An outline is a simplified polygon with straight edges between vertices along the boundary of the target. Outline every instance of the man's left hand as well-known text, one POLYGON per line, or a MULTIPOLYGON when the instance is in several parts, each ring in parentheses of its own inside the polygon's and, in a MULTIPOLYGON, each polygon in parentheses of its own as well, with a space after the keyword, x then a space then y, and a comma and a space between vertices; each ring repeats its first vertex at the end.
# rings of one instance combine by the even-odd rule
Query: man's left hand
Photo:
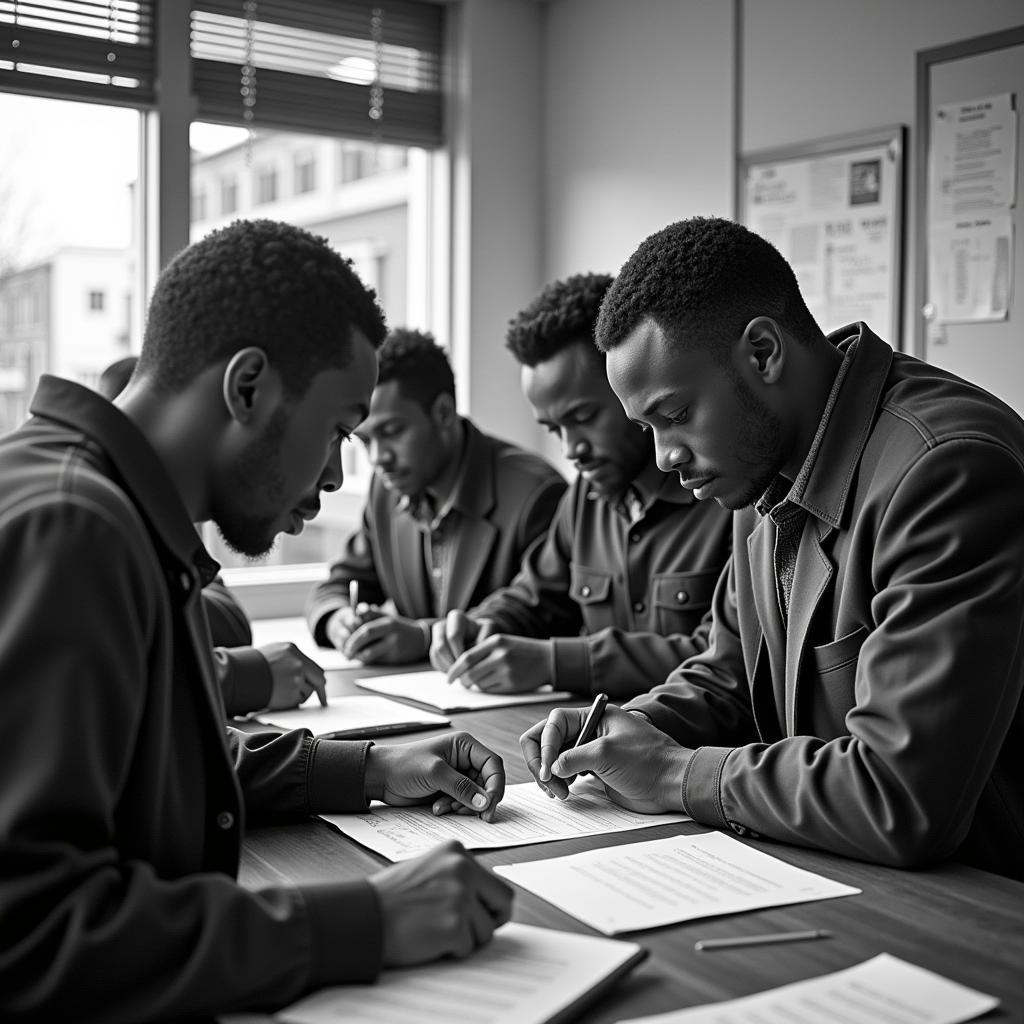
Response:
POLYGON ((346 657, 358 660, 366 664, 405 664, 426 660, 429 648, 429 632, 416 620, 390 614, 374 606, 359 605, 359 614, 361 623, 345 640, 342 650, 346 657))
POLYGON ((424 740, 392 745, 375 744, 367 753, 365 777, 366 794, 369 799, 378 799, 395 807, 431 803, 435 814, 455 812, 477 814, 485 821, 492 821, 505 789, 505 773, 502 758, 464 731, 424 740))

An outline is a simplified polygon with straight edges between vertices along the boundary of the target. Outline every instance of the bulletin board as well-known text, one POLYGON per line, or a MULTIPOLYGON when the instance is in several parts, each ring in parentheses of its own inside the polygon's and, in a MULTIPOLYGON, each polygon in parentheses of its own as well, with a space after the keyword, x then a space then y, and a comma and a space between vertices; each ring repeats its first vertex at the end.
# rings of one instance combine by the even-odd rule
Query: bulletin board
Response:
POLYGON ((773 244, 792 265, 809 310, 826 333, 861 319, 896 348, 901 348, 906 127, 897 125, 747 155, 739 158, 737 207, 740 221, 773 244))
POLYGON ((1021 142, 1020 111, 1024 98, 1024 26, 917 53, 917 120, 915 228, 915 353, 991 391, 1024 415, 1024 230, 1024 153, 1021 142))

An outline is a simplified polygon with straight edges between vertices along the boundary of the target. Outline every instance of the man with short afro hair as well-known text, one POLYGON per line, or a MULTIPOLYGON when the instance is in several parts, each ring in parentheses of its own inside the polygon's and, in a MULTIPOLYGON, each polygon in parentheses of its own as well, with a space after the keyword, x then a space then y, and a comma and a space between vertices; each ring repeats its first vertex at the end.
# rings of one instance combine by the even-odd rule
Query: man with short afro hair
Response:
POLYGON ((391 331, 381 348, 378 379, 368 416, 356 435, 365 443, 374 472, 359 528, 346 539, 342 556, 330 566, 328 579, 316 587, 307 604, 307 620, 313 637, 367 663, 400 664, 427 660, 432 626, 450 611, 469 607, 512 579, 527 549, 547 528, 566 483, 558 471, 538 455, 488 435, 456 411, 454 376, 446 354, 429 333, 400 327, 391 331), (350 587, 358 588, 359 607, 351 607, 350 587))
POLYGON ((505 343, 520 365, 521 386, 538 422, 561 441, 564 456, 574 462, 578 474, 562 500, 543 542, 527 552, 516 578, 466 613, 455 611, 434 627, 430 660, 454 682, 492 692, 521 692, 547 685, 589 696, 601 692, 622 701, 660 684, 683 659, 702 649, 706 641, 700 626, 730 548, 731 515, 716 506, 699 503, 656 465, 650 438, 629 422, 607 380, 604 359, 592 337, 600 306, 613 280, 608 274, 586 273, 549 283, 509 324, 505 343))
POLYGON ((929 867, 949 858, 1024 880, 1024 420, 982 388, 892 348, 861 322, 825 334, 808 311, 792 267, 770 242, 731 220, 698 217, 672 224, 647 238, 628 259, 602 305, 596 340, 606 355, 609 380, 629 418, 651 432, 660 468, 677 475, 701 502, 734 510, 733 553, 714 595, 708 649, 684 661, 663 685, 604 715, 597 742, 571 749, 582 725, 577 711, 557 710, 522 736, 523 755, 539 783, 554 796, 572 799, 566 783, 581 771, 594 771, 614 800, 641 812, 680 811, 703 825, 902 868, 929 867))

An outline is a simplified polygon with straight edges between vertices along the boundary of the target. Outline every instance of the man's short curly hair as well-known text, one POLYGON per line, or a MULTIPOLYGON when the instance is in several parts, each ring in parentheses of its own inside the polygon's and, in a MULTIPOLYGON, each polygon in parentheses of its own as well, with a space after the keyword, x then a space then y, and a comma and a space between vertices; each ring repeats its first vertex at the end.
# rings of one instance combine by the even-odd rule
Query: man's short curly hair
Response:
POLYGON ((444 393, 455 397, 455 380, 447 355, 430 333, 407 328, 395 328, 387 335, 379 353, 378 385, 395 380, 402 396, 417 403, 428 413, 438 395, 444 393))
POLYGON ((724 346, 739 336, 753 317, 770 316, 800 340, 808 342, 823 335, 804 303, 794 272, 783 256, 768 241, 736 222, 719 218, 698 217, 674 223, 646 238, 627 261, 604 299, 597 323, 596 343, 603 352, 619 344, 645 319, 653 319, 671 337, 679 339, 685 330, 688 341, 724 354, 724 346))
POLYGON ((548 360, 564 348, 583 339, 593 341, 595 327, 601 303, 613 280, 612 275, 597 273, 582 273, 548 284, 534 300, 510 321, 506 333, 506 346, 520 363, 531 367, 548 360))
POLYGON ((350 261, 331 248, 326 239, 284 222, 262 219, 237 221, 210 234, 181 251, 160 274, 150 302, 138 372, 150 379, 154 388, 169 394, 180 390, 204 370, 249 345, 263 348, 280 374, 287 393, 294 397, 303 395, 316 375, 328 368, 344 368, 352 359, 351 330, 359 329, 376 349, 386 334, 385 320, 373 290, 363 284, 350 261))

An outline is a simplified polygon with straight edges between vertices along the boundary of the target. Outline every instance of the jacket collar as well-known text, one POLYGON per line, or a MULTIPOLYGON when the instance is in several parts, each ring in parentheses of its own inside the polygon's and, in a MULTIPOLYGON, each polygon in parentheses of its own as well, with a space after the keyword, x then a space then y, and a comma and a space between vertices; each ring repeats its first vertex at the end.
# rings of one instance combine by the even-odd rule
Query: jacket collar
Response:
POLYGON ((79 384, 44 373, 29 408, 32 414, 66 425, 83 434, 101 448, 116 472, 118 484, 126 491, 147 522, 151 531, 158 536, 167 550, 183 565, 196 567, 203 585, 213 579, 220 567, 204 548, 182 500, 163 463, 147 439, 131 420, 113 404, 97 393, 79 384))
POLYGON ((814 516, 837 529, 843 521, 857 467, 882 403, 888 376, 893 359, 893 350, 863 323, 855 323, 830 334, 828 340, 843 353, 847 361, 845 376, 829 414, 811 465, 801 471, 788 496, 789 500, 801 506, 814 516))

